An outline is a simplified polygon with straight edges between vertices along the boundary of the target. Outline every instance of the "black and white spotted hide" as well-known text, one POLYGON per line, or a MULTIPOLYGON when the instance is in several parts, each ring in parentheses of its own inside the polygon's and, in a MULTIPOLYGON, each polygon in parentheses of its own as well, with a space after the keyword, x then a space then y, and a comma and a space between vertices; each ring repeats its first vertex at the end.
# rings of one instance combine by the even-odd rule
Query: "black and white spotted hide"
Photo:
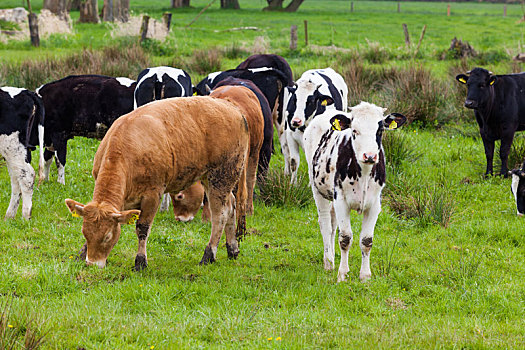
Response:
POLYGON ((303 140, 304 132, 312 119, 330 109, 346 112, 348 105, 348 89, 343 77, 330 68, 324 69, 315 69, 306 71, 296 83, 294 87, 286 87, 285 98, 284 102, 285 108, 284 112, 285 134, 284 140, 280 140, 282 145, 285 144, 283 152, 285 163, 285 174, 291 174, 291 183, 296 182, 300 159, 300 148, 303 148, 303 140))
POLYGON ((518 216, 522 216, 525 215, 525 161, 519 169, 514 169, 508 173, 512 176, 511 190, 514 196, 518 216))
POLYGON ((35 172, 31 165, 31 152, 38 144, 40 153, 40 162, 43 163, 44 137, 44 106, 40 97, 35 93, 26 89, 10 87, 1 87, 0 92, 0 154, 6 161, 7 166, 11 181, 11 197, 5 218, 15 218, 20 201, 22 197, 22 217, 30 220, 32 207, 32 200, 35 172))
POLYGON ((310 182, 318 212, 318 218, 324 246, 324 267, 328 270, 333 269, 335 253, 334 241, 337 228, 339 226, 339 243, 341 251, 341 260, 338 273, 338 281, 344 281, 349 270, 348 263, 348 254, 353 238, 349 214, 351 209, 363 214, 362 230, 359 239, 362 255, 360 279, 366 282, 371 276, 369 258, 373 240, 374 228, 381 209, 380 195, 386 181, 384 152, 382 145, 382 134, 385 129, 394 129, 404 124, 407 118, 402 115, 394 113, 384 117, 385 109, 366 102, 362 102, 347 113, 334 110, 329 110, 315 118, 306 129, 304 135, 305 154, 308 163, 310 182))
POLYGON ((152 101, 173 97, 185 97, 193 95, 193 88, 190 75, 183 70, 164 66, 159 66, 145 69, 138 75, 136 88, 134 94, 134 109, 152 101))

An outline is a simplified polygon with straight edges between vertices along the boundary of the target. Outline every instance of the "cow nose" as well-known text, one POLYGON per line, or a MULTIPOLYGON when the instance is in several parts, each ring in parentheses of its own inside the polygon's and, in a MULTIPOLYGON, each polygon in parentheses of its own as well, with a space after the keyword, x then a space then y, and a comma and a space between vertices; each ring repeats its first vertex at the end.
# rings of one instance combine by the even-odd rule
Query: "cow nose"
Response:
POLYGON ((478 105, 477 104, 475 101, 471 100, 468 100, 468 98, 465 102, 465 107, 470 108, 474 108, 478 105))
POLYGON ((364 163, 375 163, 377 159, 377 154, 373 153, 364 153, 363 155, 363 159, 364 163))
POLYGON ((184 199, 184 195, 183 193, 179 193, 178 195, 177 193, 176 199, 178 200, 182 200, 184 199))
POLYGON ((292 126, 296 127, 300 127, 302 124, 301 120, 299 119, 294 118, 293 120, 292 118, 291 124, 292 122, 292 126))

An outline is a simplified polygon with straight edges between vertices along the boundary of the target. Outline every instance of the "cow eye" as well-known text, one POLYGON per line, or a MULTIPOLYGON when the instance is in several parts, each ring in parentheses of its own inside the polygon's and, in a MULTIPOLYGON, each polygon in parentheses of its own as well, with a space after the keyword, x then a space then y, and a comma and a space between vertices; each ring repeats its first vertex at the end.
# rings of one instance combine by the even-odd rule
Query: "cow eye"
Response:
POLYGON ((354 129, 353 131, 352 131, 354 135, 359 135, 359 132, 358 131, 354 129))

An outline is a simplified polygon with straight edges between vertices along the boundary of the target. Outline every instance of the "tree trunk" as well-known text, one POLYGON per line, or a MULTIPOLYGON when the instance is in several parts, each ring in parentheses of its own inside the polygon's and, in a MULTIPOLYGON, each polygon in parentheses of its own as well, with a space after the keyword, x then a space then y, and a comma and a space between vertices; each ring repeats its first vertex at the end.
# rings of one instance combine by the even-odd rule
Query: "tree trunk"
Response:
POLYGON ((68 3, 68 11, 75 10, 80 10, 80 4, 81 0, 69 0, 68 3))
POLYGON ((80 4, 80 15, 79 22, 84 23, 99 23, 100 21, 98 14, 98 5, 97 0, 82 0, 80 4))
POLYGON ((240 7, 238 1, 239 0, 221 0, 221 9, 240 9, 240 7))
POLYGON ((304 1, 305 0, 292 0, 292 1, 285 9, 286 12, 296 12, 299 7, 304 1))
POLYGON ((278 10, 282 10, 283 7, 282 7, 284 0, 267 0, 268 4, 268 6, 264 8, 263 7, 263 11, 269 11, 278 10))
POLYGON ((40 45, 38 29, 38 21, 37 16, 35 13, 31 12, 28 15, 28 21, 29 25, 30 33, 31 44, 35 47, 37 47, 40 45))
POLYGON ((189 7, 190 5, 190 0, 171 0, 171 7, 174 8, 189 7))
POLYGON ((104 0, 104 5, 102 13, 103 20, 106 21, 111 22, 115 21, 126 22, 129 20, 129 0, 104 0))
POLYGON ((68 1, 66 0, 44 0, 43 7, 43 9, 48 9, 48 10, 62 18, 67 14, 68 8, 68 1))
POLYGON ((190 7, 190 0, 182 0, 182 6, 185 7, 190 7))

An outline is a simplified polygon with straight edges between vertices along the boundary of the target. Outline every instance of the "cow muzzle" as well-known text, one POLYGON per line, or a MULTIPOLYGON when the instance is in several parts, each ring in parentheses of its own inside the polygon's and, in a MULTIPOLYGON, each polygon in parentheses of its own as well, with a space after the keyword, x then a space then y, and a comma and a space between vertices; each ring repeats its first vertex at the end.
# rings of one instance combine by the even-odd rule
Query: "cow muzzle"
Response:
POLYGON ((467 108, 472 109, 474 109, 478 107, 478 103, 477 102, 473 100, 467 99, 465 102, 464 106, 467 108))
POLYGON ((293 118, 291 122, 292 126, 298 128, 296 127, 301 127, 303 123, 300 119, 296 118, 293 118))
POLYGON ((100 268, 104 268, 106 265, 106 260, 96 261, 90 261, 86 256, 86 263, 88 266, 91 265, 95 265, 99 267, 100 268))
POLYGON ((372 164, 376 163, 377 159, 377 154, 375 153, 364 153, 363 156, 362 162, 363 160, 363 162, 368 164, 372 164))

